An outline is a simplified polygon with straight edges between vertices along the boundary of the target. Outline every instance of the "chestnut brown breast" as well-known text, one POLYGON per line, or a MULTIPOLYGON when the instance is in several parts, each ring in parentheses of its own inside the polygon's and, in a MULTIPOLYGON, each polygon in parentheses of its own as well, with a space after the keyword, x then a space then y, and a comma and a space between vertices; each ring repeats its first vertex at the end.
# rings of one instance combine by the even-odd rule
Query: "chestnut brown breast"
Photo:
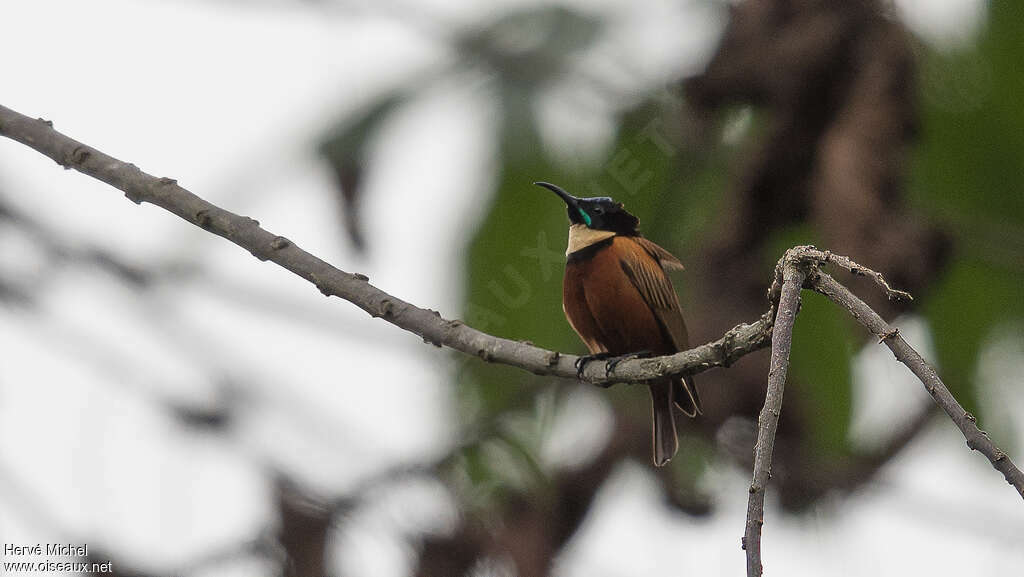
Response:
POLYGON ((606 352, 618 355, 641 351, 663 354, 675 352, 687 343, 676 343, 667 325, 678 324, 679 337, 686 338, 677 298, 670 282, 658 261, 643 245, 632 237, 617 236, 570 255, 567 263, 563 288, 563 307, 567 317, 592 354, 606 352))

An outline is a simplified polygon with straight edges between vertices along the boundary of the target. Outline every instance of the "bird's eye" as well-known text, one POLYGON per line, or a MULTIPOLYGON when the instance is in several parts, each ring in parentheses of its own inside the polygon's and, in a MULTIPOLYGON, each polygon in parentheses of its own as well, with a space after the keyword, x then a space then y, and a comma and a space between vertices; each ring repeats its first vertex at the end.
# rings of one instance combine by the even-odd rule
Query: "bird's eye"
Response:
POLYGON ((604 210, 602 207, 598 206, 594 208, 594 213, 598 215, 600 215, 604 214, 604 210))

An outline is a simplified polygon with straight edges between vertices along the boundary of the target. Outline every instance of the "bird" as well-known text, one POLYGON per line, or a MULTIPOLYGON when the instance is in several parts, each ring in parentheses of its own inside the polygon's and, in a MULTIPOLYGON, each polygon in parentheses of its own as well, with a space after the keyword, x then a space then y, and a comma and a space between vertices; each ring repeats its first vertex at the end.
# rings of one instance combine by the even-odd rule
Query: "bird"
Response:
MULTIPOLYGON (((670 354, 689 348, 688 335, 675 289, 666 271, 683 269, 682 263, 668 251, 640 234, 638 230, 639 219, 610 197, 577 198, 555 185, 545 182, 534 183, 553 192, 565 202, 570 222, 563 289, 563 310, 568 321, 590 352, 576 363, 579 376, 587 362, 599 359, 607 360, 606 373, 624 358, 670 354)), ((671 376, 648 382, 652 403, 652 437, 654 466, 665 466, 678 450, 675 409, 692 418, 704 413, 692 376, 671 376)))

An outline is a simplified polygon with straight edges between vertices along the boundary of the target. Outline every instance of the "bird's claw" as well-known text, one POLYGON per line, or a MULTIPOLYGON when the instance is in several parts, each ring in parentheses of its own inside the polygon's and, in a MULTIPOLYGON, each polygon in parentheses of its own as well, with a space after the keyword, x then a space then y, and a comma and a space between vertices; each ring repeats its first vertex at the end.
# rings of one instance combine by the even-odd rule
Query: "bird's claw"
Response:
POLYGON ((574 363, 576 369, 576 373, 577 379, 582 379, 582 377, 585 366, 589 359, 584 356, 579 356, 574 363))
POLYGON ((608 353, 599 353, 597 354, 580 356, 574 363, 576 370, 578 379, 582 380, 584 371, 587 364, 592 361, 606 359, 612 356, 608 353))
POLYGON ((608 377, 617 365, 623 361, 633 359, 651 356, 653 352, 645 350, 614 357, 609 359, 608 359, 605 366, 605 376, 608 377))

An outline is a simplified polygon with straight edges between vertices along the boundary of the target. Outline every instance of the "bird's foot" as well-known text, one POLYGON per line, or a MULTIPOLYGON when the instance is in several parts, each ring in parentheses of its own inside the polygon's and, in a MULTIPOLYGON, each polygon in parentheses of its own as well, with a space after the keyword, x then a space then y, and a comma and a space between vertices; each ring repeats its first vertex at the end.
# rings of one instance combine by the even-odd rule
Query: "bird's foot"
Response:
POLYGON ((582 379, 585 366, 592 361, 608 359, 612 357, 611 353, 604 352, 591 355, 587 355, 581 356, 575 361, 574 365, 577 371, 577 378, 582 379))
POLYGON ((619 363, 626 360, 649 357, 653 356, 653 351, 644 350, 628 354, 614 357, 608 359, 605 366, 605 377, 609 376, 612 371, 619 363))

